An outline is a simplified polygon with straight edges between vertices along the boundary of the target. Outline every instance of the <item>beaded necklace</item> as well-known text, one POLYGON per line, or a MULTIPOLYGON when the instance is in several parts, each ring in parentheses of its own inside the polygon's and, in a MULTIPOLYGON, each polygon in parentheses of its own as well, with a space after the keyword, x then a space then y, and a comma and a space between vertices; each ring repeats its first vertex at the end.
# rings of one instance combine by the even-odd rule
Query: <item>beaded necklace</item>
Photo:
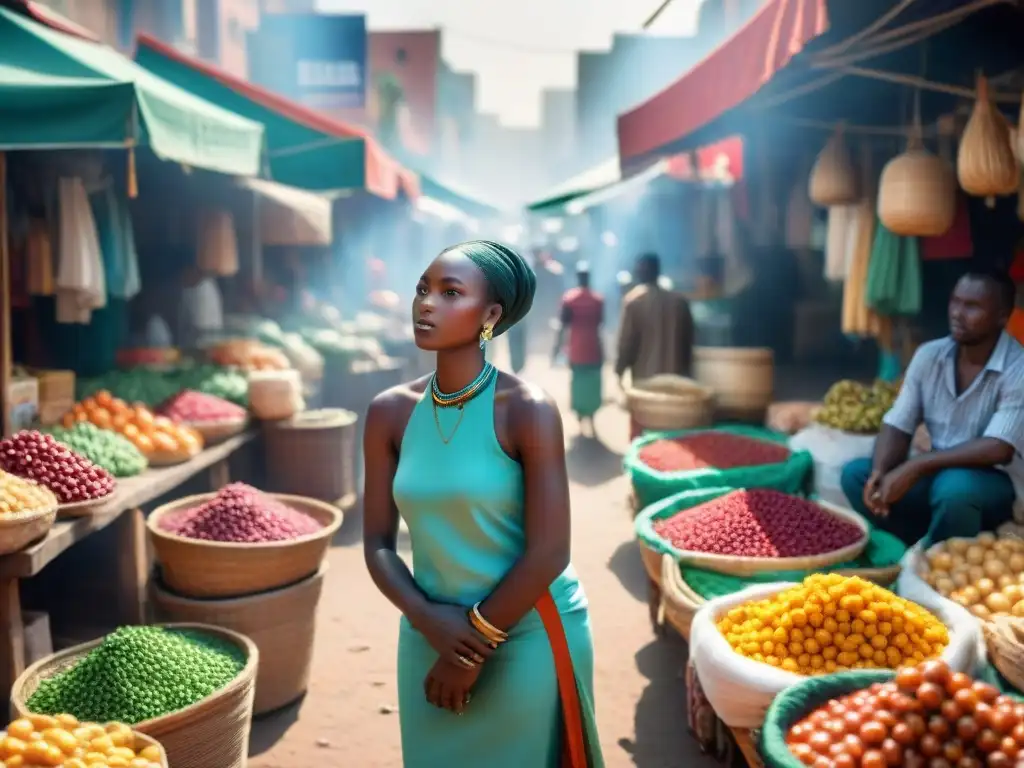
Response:
POLYGON ((467 386, 454 393, 448 394, 441 392, 437 383, 436 371, 431 378, 431 393, 435 424, 439 435, 446 446, 453 439, 461 423, 465 413, 464 404, 476 396, 489 384, 497 369, 491 363, 485 363, 484 367, 474 380, 467 386), (438 407, 443 408, 457 407, 459 411, 459 417, 450 435, 446 437, 441 426, 438 411, 438 407))

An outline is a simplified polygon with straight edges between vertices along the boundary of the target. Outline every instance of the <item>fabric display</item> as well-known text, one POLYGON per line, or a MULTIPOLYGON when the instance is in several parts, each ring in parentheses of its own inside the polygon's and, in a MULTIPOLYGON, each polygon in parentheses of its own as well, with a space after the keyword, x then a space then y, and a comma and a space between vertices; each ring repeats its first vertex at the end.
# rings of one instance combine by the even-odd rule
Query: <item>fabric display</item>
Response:
POLYGON ((89 324, 93 310, 106 306, 107 294, 105 272, 96 225, 85 186, 79 177, 58 179, 58 238, 58 266, 56 284, 57 302, 56 306, 57 322, 68 324, 89 324))
POLYGON ((879 222, 876 227, 866 284, 866 299, 868 306, 881 314, 889 316, 905 315, 912 316, 920 312, 922 304, 922 279, 918 239, 913 237, 901 237, 894 234, 879 222))

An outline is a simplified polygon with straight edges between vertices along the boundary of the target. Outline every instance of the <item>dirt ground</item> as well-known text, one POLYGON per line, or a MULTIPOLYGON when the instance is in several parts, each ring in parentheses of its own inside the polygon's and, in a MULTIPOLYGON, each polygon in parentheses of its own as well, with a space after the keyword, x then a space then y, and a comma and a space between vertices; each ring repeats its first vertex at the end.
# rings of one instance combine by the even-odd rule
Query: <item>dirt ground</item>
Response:
MULTIPOLYGON (((687 732, 682 671, 686 648, 678 638, 656 639, 649 624, 645 593, 645 576, 626 511, 627 483, 621 472, 621 456, 628 443, 628 419, 619 406, 609 403, 597 416, 598 441, 582 439, 568 408, 568 370, 550 367, 542 358, 533 358, 524 374, 558 398, 566 425, 567 450, 573 507, 573 560, 589 594, 596 649, 596 694, 602 746, 607 767, 704 768, 715 763, 701 754, 687 732)), ((349 515, 329 555, 330 568, 320 610, 310 691, 301 703, 254 724, 249 768, 400 768, 401 760, 395 679, 398 612, 376 590, 364 568, 360 542, 361 522, 358 512, 349 515)), ((606 401, 617 394, 610 372, 605 390, 606 401)))

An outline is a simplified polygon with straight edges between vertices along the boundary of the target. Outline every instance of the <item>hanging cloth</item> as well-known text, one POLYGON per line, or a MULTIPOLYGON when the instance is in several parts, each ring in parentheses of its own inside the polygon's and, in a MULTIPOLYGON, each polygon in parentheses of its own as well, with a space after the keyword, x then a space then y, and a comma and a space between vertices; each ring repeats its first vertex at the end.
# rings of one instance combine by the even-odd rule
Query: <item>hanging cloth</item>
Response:
MULTIPOLYGON (((833 206, 828 209, 827 238, 825 248, 824 277, 831 282, 841 282, 846 279, 851 246, 851 231, 855 229, 855 222, 857 205, 846 205, 842 206, 833 206)), ((855 230, 853 239, 857 239, 855 230)))
POLYGON ((129 300, 135 297, 141 290, 138 259, 129 211, 114 189, 112 183, 108 183, 89 197, 97 225, 105 269, 105 277, 109 295, 115 298, 129 300))
POLYGON ((855 207, 852 225, 850 229, 853 239, 850 255, 847 277, 843 287, 842 319, 841 326, 845 335, 857 338, 871 337, 877 332, 879 325, 879 317, 867 306, 865 293, 867 278, 875 232, 875 209, 871 201, 866 200, 855 207))
POLYGON ((29 225, 25 247, 26 251, 28 292, 34 296, 52 296, 55 291, 55 281, 52 244, 49 225, 45 220, 32 218, 29 225))
POLYGON ((814 218, 814 208, 808 193, 808 184, 802 179, 793 185, 787 204, 785 223, 785 235, 787 248, 794 250, 802 250, 811 248, 812 225, 814 218))
POLYGON ((934 237, 921 238, 921 260, 940 260, 969 258, 973 252, 973 243, 971 229, 969 208, 966 196, 962 195, 958 199, 954 222, 949 231, 942 235, 934 237))
POLYGON ((203 273, 226 278, 237 273, 239 268, 239 260, 237 239, 233 218, 229 212, 222 210, 205 211, 200 212, 197 251, 197 267, 203 273))
POLYGON ((82 180, 78 178, 60 178, 58 184, 59 229, 56 318, 59 323, 89 324, 92 311, 106 306, 106 282, 98 235, 87 193, 82 180))
POLYGON ((869 306, 880 314, 889 316, 906 315, 915 315, 920 312, 922 301, 922 280, 918 241, 916 237, 900 237, 890 231, 879 222, 876 228, 866 284, 866 299, 869 306))

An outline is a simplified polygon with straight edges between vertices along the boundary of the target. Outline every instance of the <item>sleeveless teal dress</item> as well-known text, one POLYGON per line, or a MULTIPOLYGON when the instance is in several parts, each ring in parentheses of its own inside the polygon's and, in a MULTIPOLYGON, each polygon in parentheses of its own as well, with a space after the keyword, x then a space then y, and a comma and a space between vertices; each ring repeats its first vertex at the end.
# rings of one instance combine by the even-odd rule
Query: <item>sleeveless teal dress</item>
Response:
MULTIPOLYGON (((465 405, 462 421, 452 436, 459 415, 458 408, 438 409, 438 418, 448 444, 439 435, 429 394, 424 396, 414 408, 403 437, 393 488, 395 503, 410 533, 415 581, 430 599, 470 607, 488 596, 525 551, 523 474, 520 465, 502 450, 493 428, 496 375, 485 391, 465 405)), ((489 768, 560 768, 563 743, 561 712, 553 654, 539 615, 534 608, 509 632, 509 638, 485 664, 462 716, 433 706, 425 699, 424 680, 438 656, 422 635, 401 618, 398 653, 398 694, 404 768, 438 768, 485 765, 489 768)), ((595 725, 593 703, 593 649, 585 593, 571 565, 551 584, 551 593, 560 612, 574 665, 592 767, 603 767, 595 725)))

